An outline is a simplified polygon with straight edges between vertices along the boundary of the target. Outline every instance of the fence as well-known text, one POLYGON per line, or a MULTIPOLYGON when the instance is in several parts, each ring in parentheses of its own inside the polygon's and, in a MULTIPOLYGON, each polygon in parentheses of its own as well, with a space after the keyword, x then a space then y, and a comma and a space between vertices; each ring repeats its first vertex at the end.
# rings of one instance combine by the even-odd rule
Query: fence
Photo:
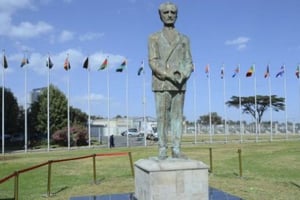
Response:
POLYGON ((225 127, 224 125, 212 125, 211 127, 208 125, 198 125, 195 132, 195 127, 190 127, 185 130, 183 144, 188 142, 197 143, 233 143, 237 142, 241 143, 252 142, 267 142, 289 140, 300 140, 300 124, 296 123, 288 123, 287 126, 282 123, 280 124, 274 123, 271 128, 270 124, 261 124, 257 126, 257 128, 255 124, 229 124, 225 127))
POLYGON ((47 162, 36 165, 23 169, 16 171, 13 173, 1 179, 0 180, 0 184, 1 184, 7 181, 12 178, 14 178, 14 200, 18 200, 19 198, 19 178, 20 174, 28 172, 44 166, 48 166, 48 170, 47 191, 47 197, 51 197, 51 183, 52 165, 55 163, 64 162, 83 159, 92 158, 93 168, 93 181, 95 185, 96 183, 96 157, 111 156, 124 156, 128 155, 132 174, 133 177, 134 175, 134 170, 132 157, 131 152, 121 152, 119 153, 112 153, 96 154, 78 157, 65 159, 55 160, 50 160, 47 162))

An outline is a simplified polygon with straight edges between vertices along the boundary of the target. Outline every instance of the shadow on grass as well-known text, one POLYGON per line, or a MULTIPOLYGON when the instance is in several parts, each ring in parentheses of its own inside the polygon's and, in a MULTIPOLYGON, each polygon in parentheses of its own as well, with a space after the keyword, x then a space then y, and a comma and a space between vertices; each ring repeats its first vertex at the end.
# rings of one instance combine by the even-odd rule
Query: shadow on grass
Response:
POLYGON ((67 189, 68 187, 69 186, 64 186, 66 187, 61 188, 55 192, 51 193, 54 195, 55 195, 67 189))
POLYGON ((2 197, 0 200, 14 200, 16 198, 6 198, 2 199, 2 197))
POLYGON ((295 182, 293 182, 291 181, 290 183, 295 186, 299 188, 300 188, 300 184, 299 184, 295 182))
MULTIPOLYGON (((68 187, 69 186, 64 186, 66 187, 63 187, 54 192, 50 193, 50 196, 49 196, 46 194, 42 195, 42 197, 47 198, 53 196, 55 196, 59 193, 67 189, 68 187)), ((0 200, 2 200, 1 198, 0 200)))
POLYGON ((105 180, 104 176, 103 178, 101 178, 97 180, 95 181, 97 182, 93 182, 90 184, 96 184, 97 185, 101 184, 101 182, 105 180))

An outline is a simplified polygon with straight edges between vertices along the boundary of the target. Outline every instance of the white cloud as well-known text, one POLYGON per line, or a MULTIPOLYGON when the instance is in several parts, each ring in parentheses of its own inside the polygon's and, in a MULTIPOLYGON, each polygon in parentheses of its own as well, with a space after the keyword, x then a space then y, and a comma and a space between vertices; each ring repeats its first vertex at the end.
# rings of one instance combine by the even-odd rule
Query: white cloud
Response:
POLYGON ((62 42, 70 41, 70 40, 74 39, 74 33, 66 30, 62 31, 59 37, 59 41, 62 42))
POLYGON ((23 22, 16 26, 11 24, 9 36, 11 37, 22 38, 30 38, 35 37, 39 35, 44 33, 48 33, 49 31, 53 30, 53 27, 50 25, 44 22, 40 21, 35 24, 33 24, 29 22, 23 22))
MULTIPOLYGON (((90 100, 93 101, 97 101, 106 100, 106 98, 101 94, 92 93, 91 95, 90 93, 90 100)), ((87 95, 85 98, 86 99, 88 99, 87 95)))
POLYGON ((14 13, 24 9, 35 9, 33 0, 1 0, 0 3, 0 25, 1 23, 0 31, 0 35, 9 37, 18 38, 32 38, 38 36, 42 34, 47 33, 53 30, 53 27, 49 24, 45 22, 41 21, 34 23, 26 21, 21 22, 18 24, 13 24, 12 19, 12 17, 14 13))
POLYGON ((104 34, 102 33, 94 33, 91 32, 87 33, 83 35, 82 34, 79 38, 80 41, 88 41, 100 38, 104 36, 104 34))
POLYGON ((32 9, 36 8, 34 6, 33 0, 1 0, 0 3, 0 11, 5 13, 9 13, 10 14, 15 12, 20 9, 32 9))
POLYGON ((225 41, 225 45, 229 45, 234 46, 239 50, 245 49, 246 48, 248 43, 250 40, 250 38, 246 37, 238 37, 238 38, 231 40, 229 40, 225 41))

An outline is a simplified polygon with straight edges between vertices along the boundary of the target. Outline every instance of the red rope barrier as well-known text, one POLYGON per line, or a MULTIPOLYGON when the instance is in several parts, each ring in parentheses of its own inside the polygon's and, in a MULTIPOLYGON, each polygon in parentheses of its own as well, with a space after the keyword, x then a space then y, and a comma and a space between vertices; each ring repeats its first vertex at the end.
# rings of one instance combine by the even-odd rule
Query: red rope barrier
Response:
POLYGON ((119 152, 117 153, 108 153, 96 154, 96 156, 123 156, 128 155, 128 152, 123 153, 125 152, 119 152))
POLYGON ((17 172, 21 173, 25 173, 24 172, 30 171, 43 166, 48 165, 48 162, 44 162, 46 163, 39 164, 28 168, 22 169, 17 172))
POLYGON ((62 159, 56 160, 52 160, 52 163, 61 162, 69 161, 83 159, 93 157, 93 155, 90 155, 86 156, 72 158, 62 159))
POLYGON ((1 185, 4 181, 5 182, 11 178, 12 178, 16 175, 15 174, 14 172, 13 174, 9 175, 8 176, 1 179, 0 178, 0 183, 1 185))
MULTIPOLYGON (((53 160, 51 160, 52 163, 61 162, 76 160, 88 158, 95 156, 100 156, 98 157, 107 156, 124 156, 128 155, 128 152, 117 152, 115 153, 108 153, 96 154, 85 156, 78 157, 65 159, 53 160)), ((23 169, 19 170, 18 173, 24 173, 35 169, 49 164, 50 161, 36 165, 23 169)), ((15 173, 12 174, 7 176, 1 179, 0 180, 0 184, 1 184, 14 177, 15 177, 15 173)))

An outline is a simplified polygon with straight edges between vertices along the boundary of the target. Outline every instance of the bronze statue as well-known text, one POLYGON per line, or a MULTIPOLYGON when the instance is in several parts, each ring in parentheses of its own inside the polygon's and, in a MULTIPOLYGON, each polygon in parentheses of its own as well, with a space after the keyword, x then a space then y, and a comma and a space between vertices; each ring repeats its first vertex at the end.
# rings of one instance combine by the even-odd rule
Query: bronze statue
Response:
POLYGON ((181 142, 183 127, 183 109, 186 86, 186 83, 190 76, 193 70, 193 66, 188 37, 178 32, 175 28, 175 24, 177 17, 178 10, 175 4, 168 2, 160 5, 159 8, 159 15, 164 26, 162 30, 149 36, 148 45, 148 54, 149 64, 152 71, 152 91, 154 92, 156 105, 157 128, 159 140, 159 150, 158 159, 167 159, 168 139, 168 131, 171 131, 172 158, 185 158, 181 151, 181 142))

